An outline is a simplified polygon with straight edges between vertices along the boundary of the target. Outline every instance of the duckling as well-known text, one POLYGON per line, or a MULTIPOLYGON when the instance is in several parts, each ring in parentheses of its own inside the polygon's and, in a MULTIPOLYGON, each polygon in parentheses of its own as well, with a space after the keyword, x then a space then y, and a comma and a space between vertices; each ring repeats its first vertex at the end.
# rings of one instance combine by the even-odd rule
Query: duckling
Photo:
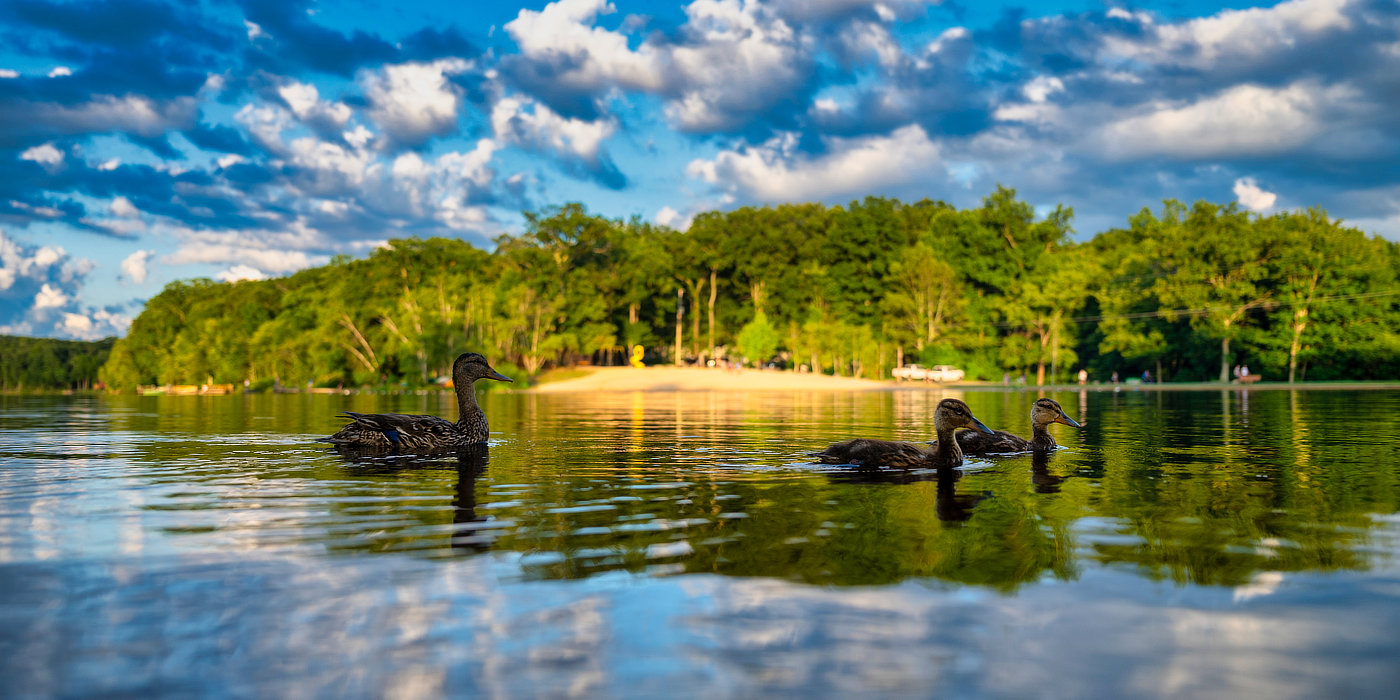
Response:
POLYGON ((333 435, 317 440, 338 445, 415 450, 467 445, 485 442, 489 434, 487 420, 475 398, 473 383, 478 379, 490 379, 508 382, 512 380, 491 368, 483 356, 476 353, 464 353, 456 358, 453 365, 453 380, 459 407, 459 419, 456 424, 435 416, 390 414, 364 414, 347 411, 341 414, 353 421, 333 435))
POLYGON ((1004 431, 997 431, 993 434, 959 433, 956 438, 964 454, 978 455, 1032 451, 1037 452, 1053 451, 1057 445, 1047 427, 1052 423, 1060 423, 1077 428, 1083 427, 1065 414, 1060 404, 1050 398, 1040 398, 1033 405, 1031 410, 1032 438, 1028 440, 1004 431))
POLYGON ((963 461, 963 454, 957 441, 953 439, 955 429, 965 428, 992 434, 991 430, 973 416, 971 410, 963 401, 951 398, 940 401, 934 413, 934 425, 938 440, 932 447, 906 442, 870 439, 857 439, 834 444, 815 455, 822 464, 852 464, 862 466, 885 466, 899 468, 938 468, 960 466, 963 461))

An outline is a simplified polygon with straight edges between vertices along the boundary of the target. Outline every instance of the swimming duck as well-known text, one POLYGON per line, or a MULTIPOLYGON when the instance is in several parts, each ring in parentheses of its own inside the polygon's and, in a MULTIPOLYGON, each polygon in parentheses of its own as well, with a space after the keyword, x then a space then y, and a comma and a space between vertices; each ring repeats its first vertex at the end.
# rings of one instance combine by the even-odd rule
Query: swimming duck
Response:
POLYGON ((459 419, 455 424, 437 416, 389 414, 364 414, 347 411, 341 414, 353 421, 333 435, 317 440, 338 445, 416 450, 467 445, 485 442, 488 436, 488 422, 476 400, 473 388, 474 381, 482 378, 508 382, 513 381, 491 368, 483 356, 476 353, 464 353, 456 358, 453 365, 453 381, 459 408, 459 419))
POLYGON ((815 455, 822 464, 850 464, 862 466, 885 466, 899 468, 931 468, 954 467, 962 464, 963 453, 953 434, 959 428, 976 430, 989 434, 993 432, 973 416, 971 410, 963 401, 951 398, 940 401, 934 413, 934 428, 939 440, 930 447, 914 443, 872 439, 857 439, 834 444, 815 455))
POLYGON ((1037 452, 1046 452, 1054 450, 1057 445, 1047 427, 1052 423, 1060 423, 1077 428, 1082 427, 1077 421, 1067 416, 1060 405, 1052 399, 1040 398, 1033 405, 1031 410, 1032 438, 1028 440, 1004 431, 996 431, 992 434, 960 433, 956 437, 963 453, 976 455, 1032 451, 1037 452))

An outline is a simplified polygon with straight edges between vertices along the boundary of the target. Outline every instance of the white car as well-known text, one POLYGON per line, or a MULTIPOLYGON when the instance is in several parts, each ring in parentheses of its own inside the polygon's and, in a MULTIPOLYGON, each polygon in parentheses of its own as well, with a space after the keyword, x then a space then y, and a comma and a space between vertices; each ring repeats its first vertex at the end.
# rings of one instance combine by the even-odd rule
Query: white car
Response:
POLYGON ((937 382, 952 382, 963 381, 966 372, 953 366, 945 365, 936 365, 927 372, 928 378, 937 382))
POLYGON ((928 370, 917 364, 911 364, 896 368, 891 371, 892 376, 897 380, 928 380, 928 370))

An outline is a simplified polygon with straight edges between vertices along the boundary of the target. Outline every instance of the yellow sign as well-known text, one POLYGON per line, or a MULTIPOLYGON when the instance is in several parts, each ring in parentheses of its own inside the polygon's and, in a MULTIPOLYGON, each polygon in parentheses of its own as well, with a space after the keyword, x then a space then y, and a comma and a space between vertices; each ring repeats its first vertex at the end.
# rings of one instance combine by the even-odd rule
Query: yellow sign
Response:
POLYGON ((642 345, 638 344, 633 347, 630 362, 631 365, 636 368, 642 368, 646 365, 643 364, 644 348, 642 345))

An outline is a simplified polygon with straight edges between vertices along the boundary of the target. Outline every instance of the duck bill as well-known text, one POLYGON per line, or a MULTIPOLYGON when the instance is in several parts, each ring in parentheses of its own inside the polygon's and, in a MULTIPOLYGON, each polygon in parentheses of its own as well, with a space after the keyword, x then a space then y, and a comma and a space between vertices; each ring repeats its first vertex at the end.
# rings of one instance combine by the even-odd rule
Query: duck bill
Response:
POLYGON ((501 374, 493 369, 490 374, 484 376, 486 378, 500 381, 509 382, 513 382, 513 380, 505 375, 501 374))
POLYGON ((1082 428, 1082 425, 1071 418, 1063 414, 1056 418, 1056 422, 1057 422, 1076 428, 1082 428))
POLYGON ((995 434, 994 431, 989 428, 979 420, 975 418, 971 419, 972 425, 970 427, 987 434, 995 434))

